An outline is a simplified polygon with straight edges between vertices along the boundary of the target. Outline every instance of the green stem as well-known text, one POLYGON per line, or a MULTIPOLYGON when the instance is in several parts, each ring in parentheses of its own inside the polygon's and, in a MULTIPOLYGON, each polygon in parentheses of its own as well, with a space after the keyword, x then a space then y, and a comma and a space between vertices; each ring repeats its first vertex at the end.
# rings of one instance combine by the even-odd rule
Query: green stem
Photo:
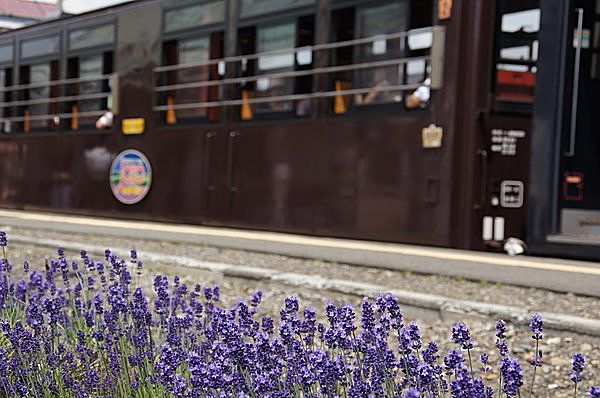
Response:
POLYGON ((538 365, 538 355, 539 339, 536 339, 536 344, 534 356, 533 361, 534 359, 534 367, 532 379, 530 388, 529 397, 530 398, 532 397, 533 393, 534 384, 536 373, 536 372, 538 365))

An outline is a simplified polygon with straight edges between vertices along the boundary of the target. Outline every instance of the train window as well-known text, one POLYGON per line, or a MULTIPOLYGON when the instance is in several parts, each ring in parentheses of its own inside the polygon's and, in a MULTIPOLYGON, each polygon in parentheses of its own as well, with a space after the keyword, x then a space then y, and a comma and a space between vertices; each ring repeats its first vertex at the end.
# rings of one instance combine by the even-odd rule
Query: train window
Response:
POLYGON ((49 101, 49 98, 57 96, 57 87, 49 84, 49 82, 58 78, 58 61, 51 61, 21 66, 20 71, 20 84, 32 86, 22 91, 22 99, 28 102, 27 104, 22 106, 19 113, 23 116, 22 129, 24 132, 54 130, 58 127, 58 119, 48 116, 58 114, 58 103, 49 101))
MULTIPOLYGON (((433 32, 424 28, 430 28, 433 20, 433 1, 400 1, 365 1, 354 6, 334 9, 331 15, 332 27, 332 40, 337 42, 358 39, 368 39, 366 43, 336 48, 332 52, 333 66, 348 66, 332 74, 331 86, 333 91, 340 92, 352 90, 354 95, 340 94, 335 96, 331 104, 334 115, 348 113, 353 103, 353 111, 397 111, 397 104, 404 100, 403 86, 408 84, 421 86, 425 92, 429 92, 429 64, 417 58, 429 55, 433 42, 433 32), (408 59, 415 56, 415 60, 408 59)), ((429 99, 420 99, 417 105, 410 108, 427 106, 429 99)))
POLYGON ((58 103, 52 102, 50 98, 58 96, 58 87, 49 83, 53 80, 57 80, 59 75, 59 65, 58 60, 52 60, 60 52, 60 37, 56 34, 40 38, 26 39, 21 42, 21 66, 19 70, 19 85, 31 85, 21 91, 19 99, 27 102, 19 108, 18 116, 22 116, 21 130, 25 132, 36 131, 56 130, 59 121, 57 116, 51 116, 59 114, 58 103))
MULTIPOLYGON (((407 31, 409 26, 409 4, 405 0, 381 5, 358 8, 357 13, 357 33, 360 38, 369 37, 407 31)), ((379 88, 401 84, 405 70, 402 65, 393 65, 384 67, 368 68, 358 71, 355 78, 358 88, 379 88)), ((360 63, 373 62, 395 58, 405 55, 404 42, 398 39, 390 40, 383 38, 358 47, 354 58, 360 63)), ((398 102, 402 100, 401 94, 397 92, 380 92, 372 91, 367 93, 355 95, 355 105, 362 105, 380 103, 398 102)))
MULTIPOLYGON (((12 85, 12 68, 9 66, 12 64, 13 54, 13 44, 7 44, 5 45, 0 45, 0 64, 6 64, 4 66, 0 65, 0 103, 2 106, 0 109, 0 118, 7 118, 11 116, 11 108, 2 105, 12 100, 12 93, 5 90, 12 85)), ((11 121, 3 120, 0 124, 0 133, 11 133, 11 121)))
POLYGON ((13 57, 13 47, 12 43, 7 45, 0 45, 0 63, 8 63, 12 61, 13 57))
POLYGON ((29 58, 42 56, 46 56, 58 54, 60 47, 60 40, 58 35, 55 36, 33 39, 26 40, 21 43, 21 58, 29 58))
POLYGON ((66 95, 71 96, 78 96, 77 100, 66 104, 65 113, 73 115, 68 121, 68 129, 73 130, 94 128, 96 120, 107 110, 112 109, 112 102, 110 80, 107 76, 113 72, 113 50, 115 38, 115 26, 113 22, 73 29, 68 32, 67 78, 74 81, 66 86, 66 95))
MULTIPOLYGON (((201 104, 217 100, 222 97, 220 87, 216 85, 206 86, 195 86, 194 84, 221 79, 224 72, 223 67, 219 68, 219 64, 208 64, 209 59, 221 58, 223 50, 223 32, 219 32, 203 36, 183 39, 166 41, 163 45, 163 65, 180 65, 180 67, 163 72, 163 79, 167 85, 179 85, 177 89, 166 92, 163 96, 167 106, 194 104, 201 104)), ((220 119, 220 113, 218 108, 199 106, 175 110, 170 108, 164 114, 165 124, 185 123, 205 120, 216 121, 220 119)))
POLYGON ((526 105, 528 109, 533 101, 537 68, 536 64, 539 50, 539 42, 537 38, 537 34, 540 28, 541 14, 539 7, 539 0, 503 0, 498 3, 497 16, 495 63, 495 94, 498 107, 502 108, 507 103, 513 103, 510 109, 514 109, 514 104, 520 103, 526 105))
MULTIPOLYGON (((8 68, 0 67, 0 103, 6 103, 12 101, 12 92, 4 90, 12 86, 12 68, 8 68)), ((10 121, 4 120, 0 125, 0 133, 11 133, 11 127, 12 125, 10 121)), ((12 113, 10 107, 3 107, 0 112, 1 117, 6 118, 10 117, 12 113)))
POLYGON ((165 11, 164 32, 166 33, 191 28, 201 25, 206 25, 223 22, 225 18, 225 1, 217 1, 208 3, 200 4, 172 9, 165 11))
POLYGON ((107 24, 90 28, 83 28, 70 31, 68 37, 68 47, 69 51, 79 50, 87 48, 114 44, 115 29, 113 24, 107 24))
POLYGON ((242 18, 261 14, 268 14, 277 11, 296 7, 314 4, 316 0, 241 0, 241 8, 240 15, 242 18))
POLYGON ((310 98, 302 99, 295 102, 281 98, 289 95, 311 93, 313 81, 311 75, 290 76, 294 71, 307 69, 311 69, 313 64, 313 54, 311 49, 305 47, 314 44, 314 15, 308 15, 275 24, 252 26, 241 29, 239 35, 241 55, 258 53, 257 58, 249 57, 241 62, 241 75, 250 79, 241 86, 241 99, 259 99, 255 105, 241 105, 241 120, 248 120, 256 117, 265 118, 279 118, 292 116, 305 117, 312 115, 313 104, 310 98))
MULTIPOLYGON (((293 49, 295 45, 296 22, 266 27, 262 27, 258 29, 258 52, 261 53, 280 50, 293 49)), ((288 78, 276 78, 264 77, 257 81, 255 94, 257 98, 266 97, 276 97, 293 93, 293 81, 288 78)), ((293 52, 274 55, 266 55, 258 57, 258 75, 267 74, 276 71, 288 71, 293 70, 295 61, 295 56, 293 52)), ((292 103, 288 101, 275 101, 256 104, 256 112, 290 111, 292 108, 292 103)))
POLYGON ((110 92, 109 79, 101 77, 112 73, 113 57, 111 50, 102 53, 68 58, 67 77, 78 81, 67 86, 67 94, 71 96, 79 95, 79 100, 70 103, 67 112, 73 114, 69 127, 72 130, 77 130, 81 128, 93 128, 97 119, 102 112, 112 108, 112 98, 109 96, 99 98, 98 94, 110 92))

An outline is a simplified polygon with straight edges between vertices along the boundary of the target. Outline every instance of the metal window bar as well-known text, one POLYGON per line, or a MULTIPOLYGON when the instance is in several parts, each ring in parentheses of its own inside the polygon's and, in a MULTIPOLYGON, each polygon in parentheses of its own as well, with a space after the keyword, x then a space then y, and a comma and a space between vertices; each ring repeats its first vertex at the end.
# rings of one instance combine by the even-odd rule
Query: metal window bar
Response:
MULTIPOLYGON (((424 61, 429 65, 432 61, 432 55, 427 55, 378 61, 283 72, 196 82, 165 85, 158 85, 154 87, 155 93, 162 93, 170 91, 253 82, 263 79, 276 78, 291 78, 301 76, 328 74, 345 71, 351 71, 403 65, 409 62, 424 61)), ((266 56, 298 53, 304 51, 320 51, 372 43, 377 41, 407 38, 411 35, 430 32, 436 37, 436 27, 429 27, 402 32, 338 42, 244 55, 184 64, 157 67, 152 70, 156 73, 161 73, 224 63, 230 63, 251 60, 266 56)), ((420 84, 405 84, 389 86, 341 90, 301 94, 243 99, 219 100, 212 101, 163 105, 159 104, 153 107, 154 111, 182 110, 189 109, 275 102, 320 98, 327 98, 375 92, 386 92, 414 90, 424 85, 420 84)))
POLYGON ((403 32, 383 35, 378 35, 370 37, 338 42, 321 44, 288 49, 277 50, 252 54, 235 56, 183 64, 172 65, 156 67, 152 70, 156 73, 196 67, 203 66, 214 65, 223 62, 227 64, 247 60, 257 59, 260 57, 278 55, 293 54, 300 51, 318 51, 327 50, 372 43, 376 41, 406 38, 410 35, 423 33, 434 32, 434 27, 426 27, 403 32))
POLYGON ((73 113, 63 113, 49 114, 25 116, 13 117, 4 118, 0 118, 0 122, 7 121, 17 122, 21 122, 27 120, 31 121, 36 120, 49 120, 53 119, 57 117, 61 119, 67 119, 72 118, 77 116, 81 118, 86 117, 91 117, 102 116, 106 111, 103 110, 99 111, 92 111, 73 113))
POLYGON ((102 92, 100 93, 81 95, 58 97, 48 97, 32 100, 21 100, 17 101, 7 102, 0 103, 0 108, 4 107, 8 107, 28 105, 33 105, 50 103, 67 102, 77 101, 79 102, 83 101, 99 99, 106 98, 110 97, 112 94, 108 92, 102 92))
POLYGON ((347 95, 364 94, 372 92, 386 92, 414 90, 424 85, 422 84, 404 84, 402 85, 394 85, 379 87, 355 89, 351 89, 340 91, 331 91, 317 92, 306 94, 294 94, 282 96, 266 97, 248 99, 228 100, 205 102, 180 104, 174 105, 164 105, 154 106, 153 110, 157 111, 176 110, 202 108, 206 108, 218 106, 235 106, 245 104, 251 104, 273 102, 280 102, 296 100, 320 98, 328 98, 340 95, 347 95))
POLYGON ((237 84, 256 81, 261 79, 270 78, 286 78, 302 76, 323 74, 366 69, 373 69, 382 67, 402 65, 409 62, 420 61, 431 62, 431 56, 420 56, 414 57, 355 64, 342 65, 329 67, 308 69, 304 70, 257 75, 226 79, 189 83, 185 83, 170 85, 155 86, 154 92, 162 92, 203 87, 227 85, 228 84, 237 84))
POLYGON ((12 86, 7 86, 3 88, 0 88, 0 92, 7 92, 16 91, 35 88, 43 88, 62 85, 67 86, 67 85, 94 81, 109 80, 115 77, 117 75, 114 73, 112 74, 101 75, 82 78, 77 78, 57 80, 51 80, 46 82, 12 86))
MULTIPOLYGON (((114 87, 112 92, 105 92, 67 96, 53 97, 48 97, 31 100, 20 100, 8 102, 0 102, 0 110, 14 107, 43 104, 58 104, 72 102, 79 102, 88 101, 112 97, 114 93, 114 87)), ((117 73, 80 78, 56 80, 40 83, 14 86, 10 86, 0 89, 0 92, 14 92, 18 95, 21 91, 34 88, 45 88, 53 86, 64 86, 95 81, 100 81, 116 79, 117 73)), ((102 116, 106 111, 104 110, 71 113, 70 112, 22 116, 0 117, 0 122, 10 121, 11 122, 17 122, 41 120, 49 120, 57 118, 71 118, 78 117, 80 118, 102 116)))

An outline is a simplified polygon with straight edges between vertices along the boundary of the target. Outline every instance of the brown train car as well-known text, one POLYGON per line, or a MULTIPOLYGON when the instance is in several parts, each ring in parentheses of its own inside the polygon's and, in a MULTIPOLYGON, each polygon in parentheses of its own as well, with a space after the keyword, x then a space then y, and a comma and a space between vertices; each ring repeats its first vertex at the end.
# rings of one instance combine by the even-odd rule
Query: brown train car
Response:
POLYGON ((542 64, 542 55, 549 51, 551 18, 567 23, 555 9, 559 1, 375 0, 141 0, 0 34, 0 82, 2 129, 0 136, 0 206, 4 207, 310 234, 482 250, 501 250, 509 237, 532 243, 533 252, 546 250, 548 230, 538 237, 528 233, 541 222, 528 216, 530 198, 530 160, 533 155, 532 137, 542 115, 535 112, 549 99, 540 97, 540 78, 562 61, 553 54, 542 64), (97 128, 96 120, 103 115, 113 119, 109 128, 97 128))

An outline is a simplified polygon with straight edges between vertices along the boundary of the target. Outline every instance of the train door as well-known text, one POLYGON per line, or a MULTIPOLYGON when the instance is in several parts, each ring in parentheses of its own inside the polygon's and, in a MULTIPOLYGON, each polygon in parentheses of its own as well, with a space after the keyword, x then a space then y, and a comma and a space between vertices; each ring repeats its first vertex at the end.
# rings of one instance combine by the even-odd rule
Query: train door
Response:
POLYGON ((578 242, 600 240, 600 137, 597 133, 600 129, 600 113, 597 108, 600 101, 600 1, 573 0, 569 3, 567 30, 567 38, 564 62, 564 100, 559 157, 558 174, 555 181, 555 201, 558 212, 557 216, 560 224, 560 236, 573 238, 578 242))
POLYGON ((492 101, 490 114, 483 114, 480 121, 485 145, 479 152, 482 182, 480 202, 481 214, 481 238, 486 248, 494 250, 503 248, 509 237, 525 241, 525 228, 527 216, 526 203, 528 184, 531 125, 531 117, 537 69, 538 42, 537 35, 540 28, 541 14, 539 7, 539 0, 499 0, 497 4, 496 15, 494 57, 492 65, 492 101))
POLYGON ((230 221, 232 202, 239 188, 239 177, 236 159, 238 147, 239 135, 237 131, 214 130, 205 132, 202 157, 203 161, 202 169, 203 199, 204 203, 203 220, 208 223, 221 223, 230 221))

